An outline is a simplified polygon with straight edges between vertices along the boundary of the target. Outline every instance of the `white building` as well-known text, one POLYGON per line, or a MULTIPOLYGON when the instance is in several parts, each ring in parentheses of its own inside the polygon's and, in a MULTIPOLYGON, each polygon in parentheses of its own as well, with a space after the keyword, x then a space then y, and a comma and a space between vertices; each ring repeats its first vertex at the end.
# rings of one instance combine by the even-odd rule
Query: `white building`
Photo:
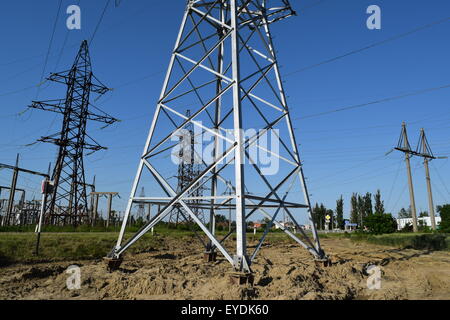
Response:
MULTIPOLYGON (((412 218, 399 218, 401 219, 396 219, 398 227, 398 230, 400 230, 405 227, 408 222, 411 226, 412 224, 412 218)), ((429 217, 419 217, 418 220, 418 224, 420 227, 422 220, 423 225, 431 227, 431 218, 429 217)), ((437 216, 435 218, 436 225, 439 225, 441 221, 441 217, 437 216)))

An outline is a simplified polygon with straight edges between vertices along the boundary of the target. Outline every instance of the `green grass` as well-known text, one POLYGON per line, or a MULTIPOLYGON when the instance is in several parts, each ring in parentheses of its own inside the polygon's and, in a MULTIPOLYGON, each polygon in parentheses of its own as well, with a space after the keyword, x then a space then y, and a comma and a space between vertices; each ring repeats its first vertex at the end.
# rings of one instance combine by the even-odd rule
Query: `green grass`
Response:
MULTIPOLYGON (((38 257, 34 254, 36 239, 36 235, 32 233, 0 233, 0 266, 15 263, 25 263, 55 261, 81 260, 92 259, 99 259, 105 256, 112 248, 117 238, 117 233, 43 233, 41 239, 40 253, 38 257)), ((159 237, 152 237, 146 234, 143 239, 130 249, 130 252, 140 252, 159 246, 159 237)))
MULTIPOLYGON (((18 263, 30 263, 56 261, 91 260, 100 259, 108 254, 117 240, 118 232, 102 232, 98 231, 82 232, 42 232, 40 251, 39 257, 34 254, 36 239, 36 235, 32 232, 0 232, 0 266, 18 263)), ((399 233, 380 235, 373 235, 357 233, 345 234, 327 233, 329 234, 319 234, 321 238, 335 239, 341 237, 348 237, 353 241, 364 241, 369 243, 399 247, 409 247, 417 249, 442 250, 450 250, 450 237, 446 234, 423 234, 399 233)), ((191 240, 195 238, 192 232, 185 230, 170 229, 163 226, 155 227, 155 235, 147 234, 127 250, 127 254, 132 254, 146 252, 163 247, 167 239, 191 240)), ((269 232, 265 242, 274 243, 294 243, 292 239, 283 232, 269 232)), ((247 238, 249 243, 253 243, 261 238, 262 232, 255 234, 249 231, 247 238)), ((125 240, 135 233, 135 228, 130 228, 125 235, 125 240)), ((219 230, 216 235, 221 238, 228 232, 219 230)), ((228 239, 235 240, 235 234, 228 239)))
POLYGON ((344 235, 354 241, 363 241, 374 244, 416 249, 437 250, 450 250, 450 237, 446 234, 434 234, 426 233, 422 234, 404 233, 398 233, 379 235, 373 235, 367 234, 356 233, 352 234, 344 235))
MULTIPOLYGON (((10 265, 16 263, 30 263, 56 261, 91 260, 100 259, 106 256, 111 250, 117 240, 118 232, 43 232, 41 238, 40 253, 38 257, 34 253, 36 241, 36 235, 32 232, 0 232, 0 266, 10 265)), ((185 230, 170 229, 163 226, 155 228, 155 236, 153 236, 149 233, 144 236, 126 251, 129 254, 146 252, 152 249, 157 249, 163 246, 166 239, 193 240, 195 237, 192 232, 185 230)), ((272 243, 287 243, 292 241, 286 234, 277 232, 270 232, 266 240, 272 243)), ((248 237, 249 242, 257 240, 262 236, 261 231, 255 235, 249 232, 248 237)), ((132 227, 125 235, 125 240, 135 233, 135 232, 132 227)), ((228 232, 220 230, 217 234, 218 238, 222 237, 228 232)), ((235 235, 231 235, 230 240, 235 240, 235 235)))
MULTIPOLYGON (((109 232, 105 232, 105 228, 77 228, 75 233, 71 227, 55 228, 46 227, 46 232, 41 233, 41 240, 39 256, 34 255, 36 243, 36 235, 32 232, 26 232, 23 227, 20 232, 0 232, 0 266, 15 263, 27 263, 53 261, 84 260, 100 259, 109 253, 117 240, 118 235, 118 231, 109 232), (58 232, 50 232, 55 229, 58 232)), ((154 248, 160 247, 165 237, 176 238, 182 239, 183 237, 192 238, 192 233, 188 231, 163 228, 155 228, 155 236, 148 234, 145 235, 131 247, 127 252, 134 253, 144 252, 154 248)), ((138 230, 137 226, 128 228, 124 238, 126 239, 134 234, 138 230)))

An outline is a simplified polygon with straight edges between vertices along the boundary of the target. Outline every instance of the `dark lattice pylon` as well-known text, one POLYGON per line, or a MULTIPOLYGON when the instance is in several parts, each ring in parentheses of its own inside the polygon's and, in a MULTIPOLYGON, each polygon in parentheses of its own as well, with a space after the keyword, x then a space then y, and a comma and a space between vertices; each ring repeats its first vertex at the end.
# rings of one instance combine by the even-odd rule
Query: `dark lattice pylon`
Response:
POLYGON ((51 178, 54 190, 49 194, 45 214, 46 222, 53 224, 70 224, 77 225, 85 222, 89 219, 84 162, 85 151, 92 153, 106 148, 101 146, 86 133, 88 119, 110 125, 118 120, 101 111, 94 113, 90 110, 92 106, 90 100, 92 92, 103 96, 109 89, 99 82, 93 74, 87 41, 83 41, 71 70, 51 74, 47 80, 59 83, 65 84, 67 88, 65 99, 42 101, 33 101, 30 107, 33 108, 63 114, 63 121, 61 131, 50 136, 43 137, 38 141, 54 144, 58 146, 57 158, 51 178))

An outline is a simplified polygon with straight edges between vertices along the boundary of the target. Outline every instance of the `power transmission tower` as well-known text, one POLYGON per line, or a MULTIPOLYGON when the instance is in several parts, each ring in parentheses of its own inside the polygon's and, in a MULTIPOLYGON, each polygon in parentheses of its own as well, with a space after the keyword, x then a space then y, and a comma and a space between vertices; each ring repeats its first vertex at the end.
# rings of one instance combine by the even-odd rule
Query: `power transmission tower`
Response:
POLYGON ((434 156, 430 146, 426 137, 425 131, 422 127, 419 142, 416 151, 417 155, 424 158, 425 175, 426 175, 427 188, 429 207, 429 214, 431 222, 431 226, 433 230, 436 230, 436 226, 434 206, 433 199, 430 174, 429 169, 429 162, 434 159, 444 159, 447 157, 436 157, 434 156))
POLYGON ((408 181, 410 198, 410 203, 412 216, 413 228, 413 232, 418 232, 417 216, 415 203, 414 190, 413 186, 411 168, 410 163, 410 159, 413 155, 417 155, 417 152, 413 151, 409 143, 407 132, 406 123, 403 121, 402 126, 401 134, 396 148, 394 149, 405 153, 405 160, 406 164, 408 181))
POLYGON ((99 122, 110 125, 119 120, 108 115, 91 104, 90 99, 93 93, 104 95, 109 90, 93 75, 87 40, 82 43, 73 65, 70 70, 51 74, 48 80, 67 85, 66 99, 51 100, 38 102, 34 100, 30 107, 36 109, 58 113, 63 115, 63 122, 61 131, 48 137, 43 137, 38 141, 55 144, 59 147, 56 163, 51 177, 53 189, 49 196, 45 212, 46 220, 52 224, 71 224, 76 225, 86 222, 89 218, 84 166, 85 151, 92 153, 106 148, 101 146, 87 134, 86 129, 88 120, 99 122), (97 109, 97 113, 91 112, 92 107, 97 109))
POLYGON ((211 253, 217 249, 243 277, 251 272, 251 265, 272 226, 276 224, 317 259, 326 261, 313 220, 309 196, 290 115, 271 32, 271 25, 295 14, 287 0, 270 1, 258 0, 218 0, 209 2, 190 0, 187 5, 149 133, 132 188, 130 197, 117 243, 108 256, 110 269, 120 264, 122 254, 134 243, 155 225, 170 215, 174 207, 181 207, 207 236, 209 243, 204 247, 211 253), (167 180, 172 176, 165 173, 169 168, 173 172, 177 170, 174 165, 160 160, 160 155, 170 151, 174 135, 191 123, 203 133, 202 145, 208 148, 201 158, 206 168, 181 190, 167 180), (160 209, 146 225, 123 244, 123 238, 127 221, 139 186, 149 182, 161 188, 161 196, 151 198, 164 202, 160 209), (253 252, 248 252, 246 234, 248 218, 257 213, 271 220, 253 252), (221 211, 227 211, 231 206, 233 210, 236 227, 220 240, 215 234, 214 217, 221 211), (197 200, 194 191, 208 182, 211 194, 201 196, 197 207, 208 208, 211 213, 206 225, 196 215, 189 201, 197 200), (298 237, 275 220, 280 211, 285 211, 302 235, 298 237), (312 241, 293 216, 302 209, 306 209, 312 232, 312 241), (263 159, 258 158, 258 153, 270 156, 271 164, 283 164, 272 172, 264 166, 263 159), (223 244, 234 232, 236 240, 234 252, 230 252, 223 244), (279 150, 262 142, 270 136, 279 146, 279 150), (299 194, 293 191, 296 184, 303 193, 304 202, 299 204, 299 194), (223 195, 228 181, 232 182, 232 195, 223 195), (192 111, 190 116, 185 116, 187 108, 192 111), (254 195, 261 191, 262 196, 254 195))
MULTIPOLYGON (((200 175, 200 174, 205 167, 199 163, 198 157, 195 153, 196 138, 195 135, 193 123, 188 123, 183 131, 178 133, 179 139, 178 163, 177 184, 176 193, 181 192, 190 185, 195 178, 200 175)), ((191 193, 191 197, 195 197, 196 199, 185 202, 192 210, 197 217, 203 222, 203 211, 200 207, 200 199, 203 195, 204 187, 202 186, 197 188, 191 193)), ((181 206, 177 206, 173 208, 169 218, 169 224, 177 226, 180 222, 184 221, 189 224, 194 222, 181 206)), ((186 111, 186 117, 191 117, 190 110, 186 111)))
MULTIPOLYGON (((143 202, 139 202, 138 207, 137 215, 137 219, 142 218, 143 220, 145 213, 145 203, 143 202)), ((142 187, 141 192, 139 196, 142 198, 145 198, 145 189, 146 188, 142 187)))

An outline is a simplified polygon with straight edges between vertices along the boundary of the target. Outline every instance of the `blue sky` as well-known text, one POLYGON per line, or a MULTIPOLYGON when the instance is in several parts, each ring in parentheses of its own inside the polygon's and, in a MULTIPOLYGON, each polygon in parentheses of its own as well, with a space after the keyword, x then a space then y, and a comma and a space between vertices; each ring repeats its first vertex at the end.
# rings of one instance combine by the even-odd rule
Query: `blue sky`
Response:
MULTIPOLYGON (((350 110, 313 117, 306 116, 450 84, 449 41, 450 21, 443 22, 401 38, 323 65, 298 72, 304 68, 449 17, 450 3, 446 0, 392 0, 292 0, 292 4, 300 15, 274 25, 273 30, 290 105, 308 184, 313 202, 323 202, 327 207, 334 208, 336 199, 342 194, 345 200, 345 213, 349 212, 349 200, 352 192, 374 192, 380 188, 388 211, 395 213, 409 204, 405 167, 402 154, 395 152, 385 156, 386 152, 396 145, 402 121, 407 121, 411 145, 416 145, 421 127, 425 128, 433 151, 438 155, 450 155, 450 112, 448 107, 450 88, 430 92, 350 110), (382 8, 382 30, 368 30, 366 26, 366 8, 374 3, 382 8)), ((115 202, 116 208, 123 211, 145 140, 186 1, 177 0, 163 1, 123 0, 118 8, 109 7, 91 48, 91 56, 95 75, 104 83, 115 90, 95 103, 123 122, 103 130, 95 124, 89 124, 89 134, 110 150, 97 153, 85 159, 88 180, 97 175, 97 189, 103 191, 119 191, 122 198, 115 202)), ((45 172, 49 162, 54 162, 56 154, 55 146, 42 144, 24 147, 39 138, 59 131, 62 117, 35 110, 17 116, 35 98, 43 100, 63 97, 64 89, 55 84, 42 86, 38 93, 36 86, 40 81, 59 0, 34 1, 18 0, 4 2, 0 15, 0 30, 3 46, 0 54, 0 162, 13 164, 17 152, 21 154, 21 166, 45 172)), ((81 1, 83 29, 67 32, 65 8, 77 1, 64 1, 44 74, 69 69, 81 40, 91 37, 105 4, 105 0, 81 1), (67 41, 60 57, 66 35, 67 41)), ((436 205, 450 202, 449 160, 436 160, 430 165, 436 205)), ((412 159, 417 210, 428 210, 423 166, 420 159, 412 159)), ((30 198, 39 192, 39 178, 22 176, 18 185, 27 189, 30 198)), ((10 172, 1 170, 0 185, 9 184, 10 172)))

